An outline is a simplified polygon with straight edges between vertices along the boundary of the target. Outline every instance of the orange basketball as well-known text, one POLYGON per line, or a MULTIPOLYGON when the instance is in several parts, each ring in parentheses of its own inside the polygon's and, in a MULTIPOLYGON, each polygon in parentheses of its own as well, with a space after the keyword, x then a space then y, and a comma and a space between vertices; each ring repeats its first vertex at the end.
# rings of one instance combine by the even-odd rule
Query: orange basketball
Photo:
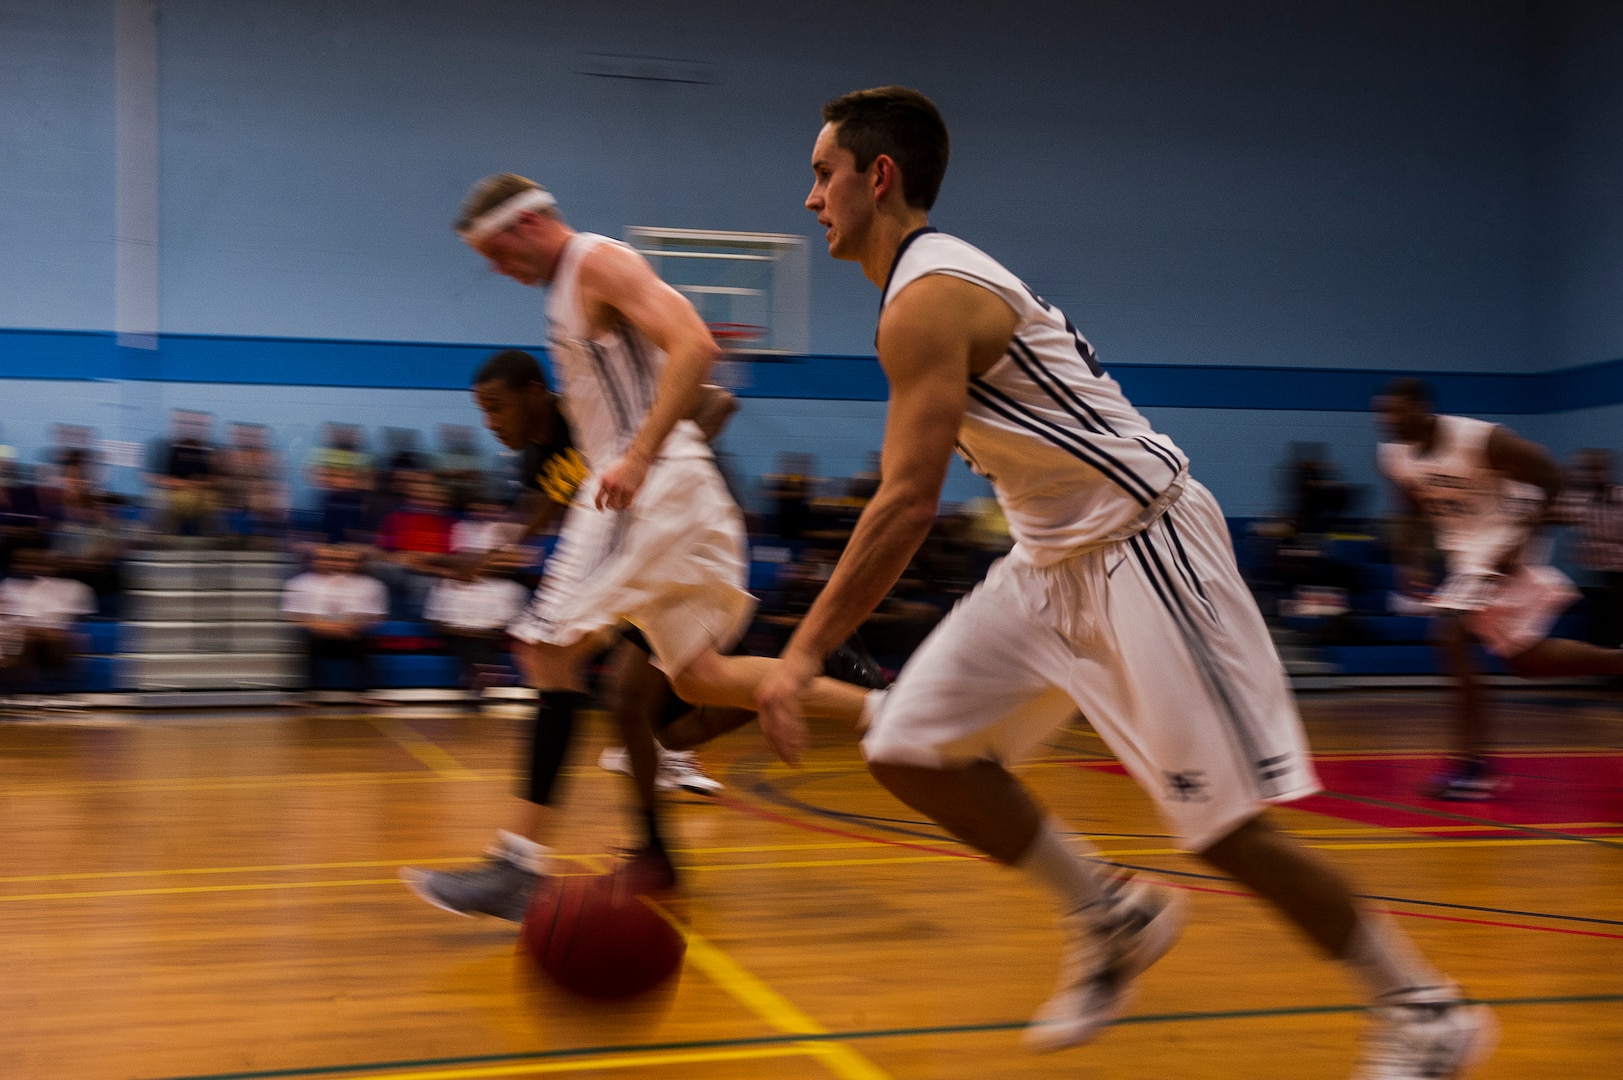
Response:
POLYGON ((597 876, 561 878, 540 887, 531 901, 521 931, 521 944, 540 969, 565 989, 585 997, 602 1000, 626 999, 654 988, 678 972, 686 946, 685 938, 638 894, 624 875, 606 874, 597 876))

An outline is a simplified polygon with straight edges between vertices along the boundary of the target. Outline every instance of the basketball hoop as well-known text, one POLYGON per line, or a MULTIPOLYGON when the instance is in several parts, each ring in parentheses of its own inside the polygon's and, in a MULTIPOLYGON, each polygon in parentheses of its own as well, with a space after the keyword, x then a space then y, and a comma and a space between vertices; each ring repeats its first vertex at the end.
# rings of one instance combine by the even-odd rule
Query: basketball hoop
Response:
POLYGON ((727 322, 711 322, 707 324, 713 338, 724 353, 741 354, 752 352, 766 340, 767 327, 747 323, 727 322))

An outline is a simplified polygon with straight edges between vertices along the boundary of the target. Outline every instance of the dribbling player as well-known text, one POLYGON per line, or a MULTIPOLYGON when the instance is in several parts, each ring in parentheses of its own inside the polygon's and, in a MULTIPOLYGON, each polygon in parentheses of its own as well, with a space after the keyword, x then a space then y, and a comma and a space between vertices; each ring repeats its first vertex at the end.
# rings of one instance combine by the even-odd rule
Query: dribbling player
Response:
POLYGON ((1317 790, 1301 726, 1265 625, 1236 569, 1223 517, 1213 497, 1189 475, 1184 454, 1133 409, 1067 318, 989 256, 927 224, 948 157, 948 134, 934 105, 917 91, 893 87, 851 93, 826 104, 812 159, 815 181, 808 199, 835 257, 857 262, 882 294, 877 353, 891 385, 880 483, 832 576, 758 693, 763 732, 791 760, 806 739, 796 702, 822 651, 851 631, 890 589, 930 527, 953 448, 992 481, 1017 544, 931 634, 886 694, 874 698, 863 746, 873 775, 895 795, 983 853, 1026 872, 1058 898, 1067 946, 1059 986, 1026 1031, 1030 1046, 1051 1050, 1084 1042, 1120 1014, 1131 980, 1172 947, 1183 919, 1178 894, 1140 879, 1112 879, 1074 851, 1007 766, 1026 756, 1080 708, 1172 824, 1182 844, 1255 891, 1357 976, 1379 1008, 1359 1077, 1375 1080, 1453 1077, 1491 1044, 1492 1017, 1428 964, 1393 923, 1360 905, 1337 872, 1266 822, 1264 808, 1317 790))
MULTIPOLYGON (((494 270, 528 286, 545 286, 549 352, 557 378, 557 400, 589 473, 567 512, 558 545, 530 607, 508 630, 520 645, 515 658, 539 697, 533 759, 553 765, 531 775, 555 774, 572 739, 575 718, 586 699, 585 662, 627 624, 636 629, 682 700, 697 705, 753 710, 755 686, 778 663, 770 658, 722 655, 745 631, 751 612, 742 514, 727 492, 703 433, 691 419, 718 349, 694 308, 627 245, 600 235, 578 232, 565 223, 553 195, 530 179, 504 172, 481 180, 466 199, 455 227, 466 244, 487 259, 494 270)), ((545 833, 550 791, 545 799, 531 798, 497 858, 534 874, 545 872, 545 849, 518 840, 545 833)), ((803 706, 811 714, 855 724, 860 718, 866 690, 822 677, 807 685, 803 706)), ((475 387, 488 426, 501 433, 507 396, 497 379, 475 387)), ((514 429, 508 444, 537 435, 514 429)))
POLYGON ((1479 801, 1493 798, 1503 784, 1489 763, 1487 717, 1482 707, 1480 680, 1469 645, 1476 640, 1520 677, 1623 675, 1623 651, 1548 635, 1556 620, 1581 595, 1564 574, 1548 564, 1549 542, 1539 534, 1560 496, 1561 468, 1543 447, 1487 420, 1436 414, 1429 388, 1416 378, 1395 379, 1374 403, 1389 440, 1378 446, 1378 464, 1410 509, 1431 523, 1435 543, 1444 555, 1448 576, 1430 598, 1442 624, 1438 635, 1456 684, 1456 757, 1445 772, 1429 781, 1425 793, 1442 799, 1479 801))

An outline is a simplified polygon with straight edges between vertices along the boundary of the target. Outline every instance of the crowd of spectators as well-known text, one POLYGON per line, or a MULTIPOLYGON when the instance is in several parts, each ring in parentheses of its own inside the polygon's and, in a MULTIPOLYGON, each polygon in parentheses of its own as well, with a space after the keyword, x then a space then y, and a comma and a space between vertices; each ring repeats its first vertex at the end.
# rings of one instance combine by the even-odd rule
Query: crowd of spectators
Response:
MULTIPOLYGON (((281 612, 299 631, 309 684, 364 692, 376 685, 372 662, 380 626, 424 625, 430 634, 415 645, 457 656, 467 685, 476 689, 511 677, 504 628, 522 606, 540 571, 541 557, 503 550, 519 531, 518 486, 505 463, 482 457, 472 428, 443 425, 432 453, 415 430, 385 429, 372 440, 356 424, 330 423, 302 465, 305 497, 295 504, 292 468, 263 424, 232 423, 217 441, 215 419, 202 411, 175 410, 165 435, 146 449, 140 497, 107 491, 108 469, 90 429, 58 424, 51 446, 31 468, 0 449, 0 695, 70 684, 72 657, 83 648, 73 625, 86 617, 122 617, 125 567, 133 554, 152 549, 258 549, 290 552, 299 572, 286 583, 281 612)), ((785 454, 776 473, 763 479, 765 513, 750 518, 760 610, 749 645, 760 651, 775 650, 808 607, 842 550, 858 515, 878 485, 877 460, 848 480, 824 480, 811 456, 785 454)), ((944 514, 909 570, 865 630, 874 653, 894 667, 1008 544, 1006 528, 990 499, 944 514)))

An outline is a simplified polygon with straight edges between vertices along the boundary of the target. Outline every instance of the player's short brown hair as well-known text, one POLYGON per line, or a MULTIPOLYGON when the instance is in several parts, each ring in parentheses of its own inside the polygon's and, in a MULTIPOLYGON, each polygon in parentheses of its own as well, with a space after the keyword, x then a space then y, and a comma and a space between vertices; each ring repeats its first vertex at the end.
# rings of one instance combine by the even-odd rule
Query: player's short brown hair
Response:
POLYGON ((892 158, 901 169, 904 199, 908 205, 926 210, 933 207, 948 164, 951 138, 935 104, 921 92, 897 85, 850 92, 826 103, 821 110, 825 122, 836 126, 836 144, 852 153, 857 170, 864 172, 881 153, 892 158))
POLYGON ((521 175, 510 173, 497 173, 486 177, 477 182, 464 200, 453 228, 459 233, 464 231, 478 218, 516 195, 529 190, 545 190, 540 184, 521 175))

